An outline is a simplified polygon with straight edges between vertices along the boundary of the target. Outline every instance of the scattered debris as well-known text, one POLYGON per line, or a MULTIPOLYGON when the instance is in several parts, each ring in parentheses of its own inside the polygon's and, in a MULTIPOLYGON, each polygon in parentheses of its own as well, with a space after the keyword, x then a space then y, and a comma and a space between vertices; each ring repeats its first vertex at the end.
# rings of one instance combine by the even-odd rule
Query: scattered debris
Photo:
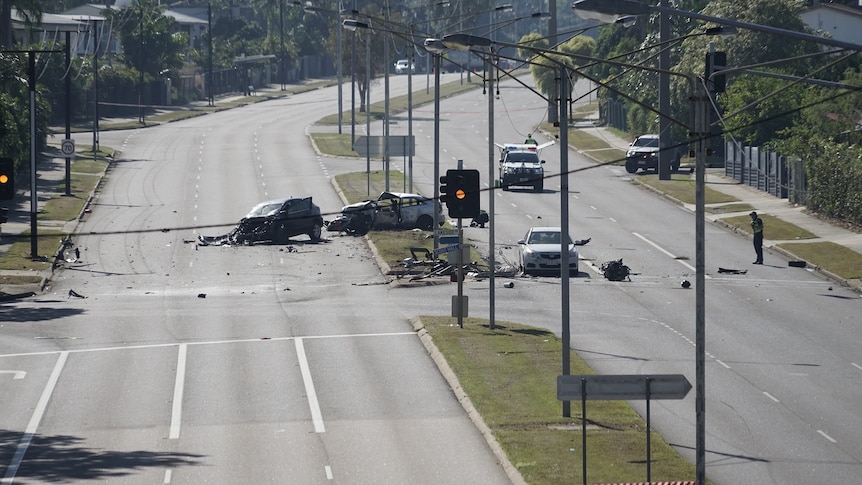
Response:
POLYGON ((199 298, 206 298, 206 293, 200 293, 196 296, 199 298))
POLYGON ((81 299, 87 298, 87 297, 80 294, 71 289, 70 289, 68 293, 67 299, 68 298, 74 297, 79 298, 83 298, 81 299))
POLYGON ((802 260, 794 260, 788 262, 788 266, 793 267, 805 268, 808 266, 807 265, 806 261, 802 260))
POLYGON ((508 282, 503 285, 506 288, 513 288, 514 286, 514 282, 508 282))
POLYGON ((718 271, 719 273, 730 274, 739 274, 743 275, 747 273, 747 270, 732 269, 719 267, 718 271))
POLYGON ((602 263, 601 270, 607 279, 613 281, 630 281, 629 274, 630 276, 630 268, 623 264, 623 259, 618 259, 620 260, 610 261, 603 264, 602 263))
POLYGON ((683 280, 681 284, 681 286, 682 288, 687 289, 691 287, 691 283, 687 280, 683 280))

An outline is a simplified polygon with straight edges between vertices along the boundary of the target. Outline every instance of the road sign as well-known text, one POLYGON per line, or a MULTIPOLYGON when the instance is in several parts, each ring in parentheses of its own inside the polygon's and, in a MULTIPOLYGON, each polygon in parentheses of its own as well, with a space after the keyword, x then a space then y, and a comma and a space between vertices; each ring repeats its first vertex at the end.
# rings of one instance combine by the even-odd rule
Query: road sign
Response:
POLYGON ((454 252, 458 250, 460 246, 458 244, 454 244, 456 245, 452 245, 438 248, 434 250, 434 256, 436 257, 437 255, 452 252, 454 252))
POLYGON ((75 141, 72 139, 63 139, 61 143, 61 151, 64 156, 70 156, 74 154, 75 150, 75 141))
POLYGON ((559 401, 598 400, 626 400, 683 399, 692 387, 684 375, 674 374, 664 374, 660 375, 580 375, 558 376, 557 383, 557 396, 559 401), (649 382, 649 396, 647 396, 647 382, 649 382))
POLYGON ((441 236, 457 236, 458 234, 458 230, 456 229, 438 229, 434 232, 438 237, 441 236))
POLYGON ((449 245, 450 244, 457 244, 459 243, 459 239, 457 235, 453 236, 443 236, 439 237, 439 244, 449 245))
MULTIPOLYGON (((353 145, 353 149, 361 156, 382 157, 385 151, 387 137, 379 136, 360 136, 353 145)), ((415 156, 415 137, 390 135, 388 139, 389 156, 393 157, 400 156, 415 156)))

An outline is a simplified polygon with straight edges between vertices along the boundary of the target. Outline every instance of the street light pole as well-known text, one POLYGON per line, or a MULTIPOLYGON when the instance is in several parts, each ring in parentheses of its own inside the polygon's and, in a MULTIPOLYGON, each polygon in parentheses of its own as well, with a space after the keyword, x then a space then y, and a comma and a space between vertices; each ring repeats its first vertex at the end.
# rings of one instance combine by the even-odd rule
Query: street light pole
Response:
MULTIPOLYGON (((667 116, 659 116, 658 127, 659 136, 658 171, 660 180, 671 180, 671 155, 667 148, 671 145, 670 128, 670 122, 667 116)), ((670 77, 668 73, 670 69, 670 49, 662 49, 659 53, 659 104, 659 110, 662 115, 670 115, 670 77)), ((659 17, 660 35, 660 41, 670 40, 670 26, 668 13, 661 13, 659 17)), ((669 0, 661 0, 661 6, 667 6, 669 0)))
MULTIPOLYGON (((283 16, 284 0, 281 0, 279 4, 280 34, 280 56, 278 66, 279 64, 279 74, 281 85, 281 91, 285 91, 286 88, 285 83, 286 67, 284 62, 285 60, 284 31, 284 21, 283 16)), ((341 29, 339 27, 338 30, 339 38, 341 29)), ((340 117, 339 119, 339 130, 340 128, 340 117)))
POLYGON ((488 179, 491 190, 488 191, 489 235, 489 330, 495 330, 495 267, 495 192, 495 149, 494 140, 495 136, 494 113, 495 81, 496 67, 493 48, 490 48, 487 61, 488 83, 488 179))
POLYGON ((212 12, 211 3, 208 1, 208 29, 207 33, 208 41, 208 74, 206 88, 207 86, 208 100, 208 106, 214 106, 213 79, 213 53, 212 30, 212 12))
POLYGON ((341 9, 339 6, 339 11, 337 15, 336 35, 337 49, 337 73, 338 95, 338 134, 342 134, 343 116, 343 45, 343 36, 341 24, 341 9))

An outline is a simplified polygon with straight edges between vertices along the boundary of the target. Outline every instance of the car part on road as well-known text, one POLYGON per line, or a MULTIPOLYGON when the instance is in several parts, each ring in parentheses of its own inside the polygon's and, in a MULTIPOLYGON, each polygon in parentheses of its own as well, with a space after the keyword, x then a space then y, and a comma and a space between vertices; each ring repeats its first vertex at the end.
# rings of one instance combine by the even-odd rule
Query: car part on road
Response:
POLYGON ((605 263, 601 266, 601 270, 606 279, 613 281, 622 281, 626 280, 630 281, 629 274, 630 276, 630 268, 623 264, 623 259, 611 261, 605 263))

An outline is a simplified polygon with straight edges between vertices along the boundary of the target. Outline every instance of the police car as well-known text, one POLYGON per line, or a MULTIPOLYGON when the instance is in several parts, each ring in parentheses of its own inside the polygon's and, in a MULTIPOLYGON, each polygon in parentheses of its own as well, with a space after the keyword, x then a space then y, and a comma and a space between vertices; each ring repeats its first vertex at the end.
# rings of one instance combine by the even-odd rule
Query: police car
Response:
POLYGON ((531 187, 534 192, 543 192, 544 170, 543 165, 545 161, 540 159, 539 154, 541 149, 554 144, 553 141, 541 145, 531 144, 495 144, 502 150, 499 165, 499 185, 505 191, 513 187, 531 187))

